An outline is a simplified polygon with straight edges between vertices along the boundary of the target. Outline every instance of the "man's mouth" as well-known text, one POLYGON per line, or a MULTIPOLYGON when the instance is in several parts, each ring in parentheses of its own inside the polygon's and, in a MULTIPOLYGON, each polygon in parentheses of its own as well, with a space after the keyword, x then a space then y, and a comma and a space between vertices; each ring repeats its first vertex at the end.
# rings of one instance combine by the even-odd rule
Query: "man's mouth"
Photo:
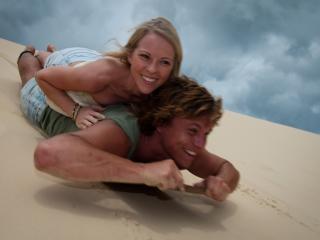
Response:
POLYGON ((193 151, 188 149, 184 149, 185 152, 189 155, 193 157, 196 156, 196 152, 193 151))

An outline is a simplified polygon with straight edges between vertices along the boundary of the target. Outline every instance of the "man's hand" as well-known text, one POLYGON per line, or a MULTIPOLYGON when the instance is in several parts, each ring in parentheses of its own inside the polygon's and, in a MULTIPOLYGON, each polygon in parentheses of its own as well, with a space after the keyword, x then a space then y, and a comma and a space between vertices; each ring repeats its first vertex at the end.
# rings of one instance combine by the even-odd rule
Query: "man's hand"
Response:
POLYGON ((144 181, 145 185, 153 186, 157 187, 162 190, 171 189, 178 189, 182 191, 184 191, 184 183, 182 175, 180 171, 176 165, 173 160, 169 159, 168 160, 164 160, 162 161, 145 164, 145 168, 143 173, 144 181))
POLYGON ((229 186, 227 184, 221 177, 210 176, 201 182, 195 184, 195 186, 205 188, 205 194, 209 197, 213 199, 221 202, 224 201, 231 192, 231 190, 229 186))

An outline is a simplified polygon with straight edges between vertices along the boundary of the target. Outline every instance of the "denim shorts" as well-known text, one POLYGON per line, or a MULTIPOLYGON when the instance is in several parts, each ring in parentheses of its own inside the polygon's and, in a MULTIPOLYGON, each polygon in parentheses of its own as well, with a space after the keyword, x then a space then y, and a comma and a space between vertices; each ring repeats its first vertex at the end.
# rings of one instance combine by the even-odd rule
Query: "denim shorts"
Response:
POLYGON ((75 47, 71 48, 68 48, 56 51, 49 55, 44 65, 44 69, 53 66, 63 66, 68 65, 75 62, 79 62, 94 61, 99 59, 103 57, 102 54, 94 50, 88 49, 86 48, 75 47))
POLYGON ((40 122, 42 117, 42 115, 46 107, 48 106, 46 102, 45 96, 43 92, 36 82, 35 78, 32 78, 24 85, 20 92, 20 101, 21 109, 26 118, 34 125, 38 127, 39 127, 40 122))
MULTIPOLYGON (((20 95, 20 101, 21 109, 24 114, 29 121, 38 128, 44 111, 47 106, 46 97, 34 78, 32 78, 25 84, 21 90, 20 95)), ((68 65, 75 62, 94 61, 99 59, 103 57, 101 53, 87 48, 73 47, 75 48, 67 48, 62 50, 56 51, 48 56, 44 68, 55 66, 61 66, 68 65)))

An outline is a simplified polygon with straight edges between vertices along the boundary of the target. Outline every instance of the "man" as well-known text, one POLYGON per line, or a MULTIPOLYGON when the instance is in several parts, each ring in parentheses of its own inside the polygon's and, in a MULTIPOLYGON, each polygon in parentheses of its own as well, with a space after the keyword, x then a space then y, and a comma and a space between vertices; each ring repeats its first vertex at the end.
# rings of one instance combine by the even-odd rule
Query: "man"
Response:
MULTIPOLYGON (((36 168, 49 174, 66 179, 80 181, 87 181, 137 183, 155 186, 161 189, 184 189, 183 179, 179 169, 187 169, 204 180, 197 185, 204 187, 206 195, 218 201, 223 201, 236 188, 239 178, 239 173, 231 163, 205 150, 206 138, 218 120, 221 116, 221 102, 215 99, 202 87, 187 78, 178 78, 171 80, 153 94, 152 98, 134 111, 138 117, 141 128, 140 135, 135 116, 122 106, 112 106, 104 113, 108 118, 99 122, 92 126, 83 130, 58 135, 40 142, 35 151, 35 164, 36 168)), ((62 132, 72 131, 76 129, 73 121, 69 118, 60 115, 47 107, 43 118, 41 128, 52 135, 62 132)), ((36 58, 30 54, 24 54, 18 62, 19 70, 23 85, 41 68, 36 58)))

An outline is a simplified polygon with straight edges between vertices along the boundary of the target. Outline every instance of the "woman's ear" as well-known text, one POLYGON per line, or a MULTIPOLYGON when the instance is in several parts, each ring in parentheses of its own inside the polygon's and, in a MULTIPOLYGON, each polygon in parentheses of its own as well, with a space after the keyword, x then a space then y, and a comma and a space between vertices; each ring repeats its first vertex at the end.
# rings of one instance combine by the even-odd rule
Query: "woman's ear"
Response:
POLYGON ((132 52, 131 52, 129 53, 128 54, 128 55, 127 59, 129 64, 131 65, 132 63, 132 52))

